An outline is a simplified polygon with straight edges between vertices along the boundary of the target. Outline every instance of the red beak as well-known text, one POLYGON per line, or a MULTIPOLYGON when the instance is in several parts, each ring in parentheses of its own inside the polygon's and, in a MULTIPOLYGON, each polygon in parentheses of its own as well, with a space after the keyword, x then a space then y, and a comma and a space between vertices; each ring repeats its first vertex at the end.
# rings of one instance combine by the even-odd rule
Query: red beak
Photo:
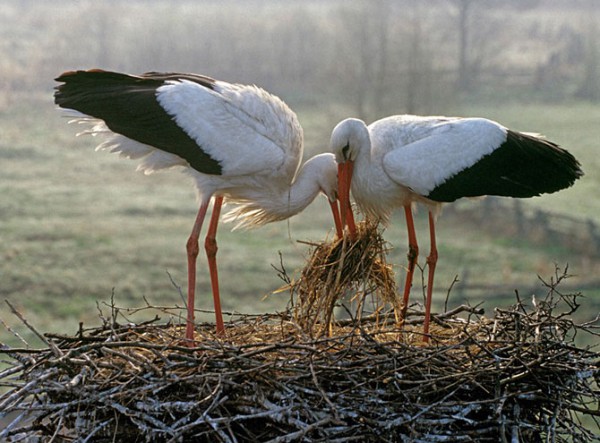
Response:
POLYGON ((337 200, 333 201, 329 201, 331 208, 334 220, 336 231, 337 238, 342 238, 343 236, 343 227, 340 215, 340 211, 338 205, 337 200))
POLYGON ((342 228, 347 224, 349 232, 351 240, 356 240, 356 227, 350 202, 350 193, 353 170, 353 161, 348 160, 338 165, 338 191, 340 203, 340 207, 342 228))

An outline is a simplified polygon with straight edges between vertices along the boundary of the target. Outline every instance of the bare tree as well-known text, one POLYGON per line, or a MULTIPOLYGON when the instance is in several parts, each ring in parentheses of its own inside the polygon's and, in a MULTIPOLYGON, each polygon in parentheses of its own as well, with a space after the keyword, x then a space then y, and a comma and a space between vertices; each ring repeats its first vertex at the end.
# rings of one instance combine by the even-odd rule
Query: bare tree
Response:
POLYGON ((458 75, 457 86, 459 90, 464 91, 468 89, 472 82, 468 54, 470 48, 469 45, 469 30, 470 32, 469 19, 473 4, 473 0, 454 0, 457 5, 458 11, 458 75))
POLYGON ((377 65, 373 66, 374 72, 373 76, 374 80, 373 91, 373 103, 374 113, 376 114, 382 111, 384 107, 383 102, 386 92, 386 77, 390 55, 389 51, 390 31, 389 27, 391 12, 391 6, 389 0, 379 0, 377 4, 377 8, 374 12, 374 24, 378 32, 374 35, 375 45, 379 53, 377 60, 377 65))
POLYGON ((388 19, 391 9, 391 0, 377 0, 375 1, 363 1, 342 7, 338 13, 339 22, 338 27, 344 32, 344 36, 339 40, 338 55, 337 63, 342 63, 343 75, 337 79, 342 81, 345 92, 350 92, 358 117, 366 120, 373 110, 381 109, 385 94, 386 74, 390 56, 388 47, 390 28, 388 19))
POLYGON ((585 50, 583 64, 583 72, 580 84, 575 94, 577 97, 592 101, 596 101, 600 100, 600 49, 598 45, 598 24, 596 12, 597 4, 594 0, 588 0, 583 10, 585 15, 584 20, 587 28, 584 36, 585 42, 585 50))
POLYGON ((486 13, 495 9, 507 8, 518 9, 527 9, 535 7, 539 4, 539 0, 450 0, 456 8, 456 14, 458 49, 457 88, 461 91, 469 90, 476 80, 477 73, 483 62, 485 52, 482 48, 488 45, 496 36, 492 30, 492 27, 486 26, 483 33, 477 34, 478 49, 474 48, 475 39, 472 25, 475 12, 479 13, 478 18, 478 23, 486 23, 486 13))
POLYGON ((415 13, 410 22, 410 28, 407 66, 406 85, 406 112, 411 113, 417 113, 418 109, 418 103, 422 98, 422 81, 424 68, 422 59, 423 47, 423 33, 422 29, 423 25, 420 15, 415 13))

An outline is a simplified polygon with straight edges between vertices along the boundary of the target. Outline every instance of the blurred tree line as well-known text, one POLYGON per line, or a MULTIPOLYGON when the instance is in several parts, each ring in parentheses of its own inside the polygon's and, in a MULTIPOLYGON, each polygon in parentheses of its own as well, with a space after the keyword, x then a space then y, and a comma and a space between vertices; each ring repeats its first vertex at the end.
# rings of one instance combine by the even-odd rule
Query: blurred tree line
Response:
POLYGON ((224 0, 220 1, 164 0, 57 0, 49 2, 30 0, 4 0, 0 5, 0 106, 9 104, 24 92, 46 91, 53 86, 52 79, 63 70, 98 67, 136 73, 152 70, 191 71, 234 82, 255 83, 283 96, 290 104, 345 106, 367 120, 394 113, 442 113, 461 99, 600 100, 600 93, 597 0, 335 0, 224 0))

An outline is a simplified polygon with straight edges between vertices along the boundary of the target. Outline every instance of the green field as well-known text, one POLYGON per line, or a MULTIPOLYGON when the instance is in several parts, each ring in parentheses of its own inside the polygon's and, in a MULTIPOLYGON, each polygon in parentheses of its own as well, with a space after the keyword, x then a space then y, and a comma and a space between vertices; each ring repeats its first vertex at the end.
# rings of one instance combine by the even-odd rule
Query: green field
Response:
MULTIPOLYGON (((147 176, 135 171, 136 162, 93 150, 100 141, 88 136, 75 137, 82 128, 71 124, 53 105, 53 79, 64 70, 98 68, 134 73, 150 71, 196 72, 231 82, 254 83, 280 96, 297 112, 305 131, 305 158, 326 150, 332 128, 345 117, 361 117, 370 122, 385 115, 405 113, 488 117, 516 130, 541 133, 570 151, 580 160, 586 175, 571 188, 555 194, 520 201, 529 226, 536 226, 536 210, 559 222, 566 237, 515 236, 514 200, 504 199, 506 211, 487 212, 487 201, 464 199, 446 207, 437 222, 439 258, 434 289, 434 312, 466 303, 483 306, 491 318, 495 308, 514 304, 516 293, 529 304, 546 296, 546 285, 568 266, 570 277, 557 288, 564 294, 582 293, 581 306, 573 316, 576 322, 591 322, 600 315, 600 247, 581 247, 581 239, 594 230, 600 239, 600 50, 600 8, 596 2, 559 2, 552 0, 517 2, 406 1, 386 0, 220 1, 204 0, 56 1, 6 0, 0 2, 0 294, 0 345, 45 347, 4 302, 9 302, 41 333, 75 334, 80 326, 97 328, 110 313, 111 299, 120 309, 119 323, 152 319, 151 309, 135 315, 126 310, 151 305, 173 308, 160 321, 183 321, 186 286, 186 242, 198 209, 193 181, 176 169, 147 176), (458 6, 469 2, 471 14, 462 22, 458 6), (471 80, 460 88, 461 72, 471 80), (467 32, 461 39, 459 22, 467 32)), ((223 309, 228 312, 260 313, 286 309, 290 296, 274 268, 284 265, 289 276, 297 279, 311 251, 307 243, 333 238, 333 225, 327 200, 320 196, 306 211, 289 220, 250 231, 231 231, 231 225, 220 225, 218 258, 223 309)), ((399 288, 405 276, 407 241, 403 211, 397 211, 384 233, 399 288)), ((211 294, 205 256, 200 251, 196 305, 199 321, 213 322, 211 294)), ((426 209, 421 208, 415 216, 423 267, 429 248, 426 209)), ((411 301, 422 302, 425 277, 420 268, 416 271, 411 301)), ((598 346, 598 336, 578 333, 577 344, 598 346)), ((0 356, 0 369, 15 362, 0 356)), ((587 417, 589 430, 599 428, 587 417)))
MULTIPOLYGON (((135 172, 135 163, 104 152, 93 152, 97 141, 88 136, 74 137, 78 130, 54 109, 50 89, 45 96, 30 99, 0 114, 2 123, 0 200, 1 274, 2 320, 29 339, 30 334, 3 302, 8 299, 41 331, 74 333, 80 323, 98 325, 97 303, 108 303, 113 295, 118 306, 144 306, 144 298, 154 305, 183 305, 179 290, 171 283, 171 277, 185 294, 186 276, 185 244, 197 209, 194 187, 188 178, 176 170, 148 176, 135 172)), ((436 276, 435 304, 440 310, 453 279, 469 275, 469 285, 489 287, 494 289, 462 292, 459 281, 448 298, 450 307, 466 301, 472 304, 482 303, 490 315, 494 307, 513 303, 515 289, 525 298, 546 293, 537 275, 548 280, 554 275, 555 264, 562 267, 568 263, 572 276, 564 289, 575 291, 600 275, 598 258, 582 256, 577 251, 551 244, 535 245, 495 236, 467 220, 456 224, 442 214, 438 223, 440 259, 436 276)), ((296 240, 320 241, 334 234, 326 199, 320 198, 306 211, 290 220, 247 232, 231 231, 223 224, 218 236, 221 287, 224 310, 256 314, 286 307, 289 297, 286 292, 268 295, 282 284, 271 265, 279 265, 279 252, 290 275, 297 276, 310 249, 296 240)), ((528 200, 525 205, 600 222, 600 202, 596 194, 600 164, 595 148, 600 138, 600 109, 586 104, 573 103, 561 105, 464 106, 455 114, 489 116, 515 129, 541 132, 571 150, 581 161, 587 175, 570 189, 554 195, 528 200)), ((326 148, 331 127, 344 116, 323 108, 300 110, 299 115, 306 131, 307 155, 326 148)), ((397 213, 384 238, 393 246, 388 260, 395 265, 399 285, 404 275, 406 235, 402 213, 397 213)), ((199 260, 198 309, 211 309, 210 287, 203 256, 199 260)), ((600 288, 586 287, 584 305, 578 317, 588 321, 600 311, 600 288)), ((416 215, 423 262, 428 249, 425 210, 416 215)), ((16 339, 2 327, 1 342, 16 343, 16 339)), ((412 296, 419 301, 419 275, 412 296)), ((460 205, 481 205, 480 201, 464 201, 460 205)), ((199 317, 212 322, 210 314, 199 317)))
MULTIPOLYGON (((398 2, 328 1, 278 2, 254 0, 250 18, 247 2, 173 1, 90 2, 5 0, 0 6, 0 242, 0 319, 37 346, 30 334, 3 302, 6 298, 41 331, 76 332, 79 322, 96 326, 100 321, 96 307, 114 298, 120 306, 183 305, 179 288, 186 293, 186 242, 198 207, 192 180, 175 170, 148 176, 135 172, 136 163, 94 149, 97 139, 74 136, 81 128, 68 124, 52 104, 53 77, 68 69, 100 67, 130 72, 153 70, 193 71, 233 82, 255 83, 277 94, 297 111, 305 131, 306 157, 326 150, 332 127, 343 118, 365 114, 370 118, 404 112, 489 117, 517 130, 543 133, 575 154, 587 175, 570 190, 522 202, 526 211, 538 209, 579 219, 567 229, 582 230, 588 221, 600 224, 599 173, 600 107, 591 95, 585 103, 574 99, 582 85, 593 91, 599 46, 594 7, 542 0, 533 7, 516 7, 516 2, 473 2, 468 57, 479 75, 468 90, 456 91, 459 41, 456 2, 398 2)), ((571 276, 561 288, 566 292, 584 292, 585 298, 577 320, 589 320, 600 312, 600 259, 557 241, 533 242, 487 228, 491 221, 462 217, 447 210, 438 221, 439 260, 436 277, 435 308, 440 310, 455 276, 460 280, 451 291, 448 305, 483 303, 489 316, 495 307, 513 303, 516 289, 524 299, 547 292, 537 276, 547 280, 568 264, 571 276)), ((232 232, 223 224, 218 235, 222 299, 225 310, 254 313, 283 309, 290 300, 286 292, 269 295, 282 285, 273 267, 282 260, 289 274, 297 277, 310 251, 302 241, 321 241, 334 233, 326 199, 320 198, 303 213, 289 220, 248 232, 232 232)), ((407 243, 403 214, 398 212, 384 235, 391 247, 388 259, 394 265, 399 286, 404 277, 407 243)), ((212 309, 205 259, 201 254, 198 266, 198 309, 212 309)), ((422 265, 429 248, 425 210, 416 214, 422 265)), ((19 341, 0 325, 0 341, 13 344, 19 341)), ((484 210, 481 201, 464 201, 454 206, 484 210)), ((420 274, 416 277, 412 300, 420 301, 420 274)), ((513 224, 511 217, 495 217, 494 223, 513 224)), ((199 318, 213 321, 207 313, 199 318)))

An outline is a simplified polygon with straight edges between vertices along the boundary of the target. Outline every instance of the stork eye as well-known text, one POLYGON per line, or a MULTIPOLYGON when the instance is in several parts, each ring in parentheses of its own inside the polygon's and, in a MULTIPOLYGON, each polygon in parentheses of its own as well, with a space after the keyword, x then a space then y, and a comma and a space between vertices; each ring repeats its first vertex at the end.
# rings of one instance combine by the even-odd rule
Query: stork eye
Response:
POLYGON ((350 146, 349 145, 349 141, 342 149, 342 154, 344 158, 345 159, 347 160, 348 158, 350 146))

